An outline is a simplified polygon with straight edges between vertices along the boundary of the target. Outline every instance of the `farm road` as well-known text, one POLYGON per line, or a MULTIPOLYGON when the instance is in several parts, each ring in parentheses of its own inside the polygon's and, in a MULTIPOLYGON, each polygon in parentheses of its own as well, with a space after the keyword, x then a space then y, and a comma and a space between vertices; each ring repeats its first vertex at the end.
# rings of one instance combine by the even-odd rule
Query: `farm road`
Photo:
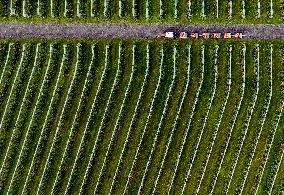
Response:
POLYGON ((228 24, 224 25, 220 24, 180 24, 176 25, 160 24, 128 24, 120 23, 116 24, 106 23, 0 23, 0 38, 155 38, 162 31, 172 28, 178 29, 182 31, 193 31, 204 32, 202 31, 212 32, 216 31, 220 32, 224 32, 228 31, 233 32, 240 31, 247 35, 246 39, 265 39, 284 38, 284 24, 242 24, 238 25, 232 24, 228 24))

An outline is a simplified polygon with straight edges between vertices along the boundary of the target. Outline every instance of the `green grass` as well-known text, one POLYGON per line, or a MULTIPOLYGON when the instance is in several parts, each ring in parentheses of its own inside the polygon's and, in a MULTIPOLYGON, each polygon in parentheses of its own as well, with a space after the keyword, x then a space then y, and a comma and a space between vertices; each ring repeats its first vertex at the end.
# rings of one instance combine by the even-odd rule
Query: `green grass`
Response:
MULTIPOLYGON (((64 100, 66 96, 68 87, 71 81, 72 73, 73 73, 72 68, 72 61, 70 61, 70 56, 72 56, 72 52, 73 48, 69 45, 69 51, 66 58, 69 58, 69 62, 64 65, 63 73, 64 77, 60 79, 59 87, 55 95, 54 100, 51 105, 50 114, 48 117, 45 127, 43 127, 43 122, 40 127, 38 132, 35 136, 35 140, 39 140, 40 136, 43 136, 39 148, 35 157, 34 164, 31 170, 32 173, 36 173, 39 172, 33 181, 30 177, 27 186, 27 192, 34 191, 33 183, 36 182, 38 183, 41 175, 40 173, 42 170, 45 157, 46 158, 49 144, 53 137, 55 131, 49 131, 56 128, 56 122, 58 121, 59 115, 63 106, 64 100), (43 135, 40 134, 43 130, 43 135)), ((53 91, 60 65, 62 56, 58 54, 62 53, 62 46, 58 45, 57 49, 61 52, 53 57, 51 62, 50 73, 48 73, 51 77, 53 81, 51 87, 51 91, 53 91)), ((26 169, 27 173, 31 164, 32 158, 29 158, 29 163, 26 169)), ((31 148, 35 148, 38 143, 34 142, 34 146, 31 148)), ((47 99, 48 102, 47 107, 50 105, 50 99, 47 99)), ((44 122, 46 113, 45 113, 42 121, 44 122)), ((33 157, 35 150, 31 154, 33 157)), ((21 183, 22 188, 24 183, 21 183)))
MULTIPOLYGON (((8 97, 7 101, 10 100, 5 106, 7 106, 6 113, 4 110, 2 118, 5 112, 5 116, 2 124, 2 128, 1 130, 4 137, 4 142, 1 148, 1 153, 6 155, 6 150, 10 141, 10 138, 13 133, 15 127, 18 128, 22 126, 17 123, 24 122, 25 114, 19 118, 24 121, 17 121, 17 119, 19 112, 21 104, 18 100, 18 96, 24 96, 24 90, 20 90, 26 88, 31 71, 32 67, 30 65, 28 56, 29 52, 32 52, 32 45, 26 45, 26 50, 21 62, 21 69, 19 69, 19 74, 15 83, 13 90, 11 89, 12 94, 8 97), (18 112, 15 112, 16 109, 18 112)), ((17 145, 16 144, 14 139, 11 145, 12 153, 9 153, 6 160, 7 164, 5 164, 6 170, 2 172, 0 182, 1 186, 5 185, 5 182, 9 173, 9 166, 13 163, 13 146, 17 145)), ((29 107, 31 102, 27 101, 23 104, 22 110, 22 114, 29 111, 29 107)), ((16 129, 14 138, 16 138, 21 131, 17 132, 18 129, 16 129)), ((4 155, 2 155, 1 162, 2 164, 4 159, 4 155)), ((22 53, 21 56, 22 58, 22 53)))
MULTIPOLYGON (((248 166, 249 160, 249 158, 252 152, 253 143, 255 143, 257 135, 260 130, 261 126, 261 121, 263 117, 265 111, 264 106, 268 106, 269 92, 268 80, 269 78, 267 66, 268 68, 269 64, 268 58, 263 57, 260 61, 260 89, 254 113, 251 120, 250 126, 248 130, 242 150, 242 154, 240 155, 233 179, 233 180, 238 181, 231 184, 231 189, 236 190, 239 186, 241 181, 240 179, 243 172, 243 169, 248 166)), ((260 48, 260 55, 263 56, 270 56, 265 52, 266 48, 261 45, 260 48)), ((265 120, 269 121, 271 120, 267 119, 265 120)))
MULTIPOLYGON (((227 152, 224 159, 223 165, 221 169, 219 177, 217 181, 216 187, 217 193, 222 193, 224 189, 223 189, 229 180, 229 172, 232 165, 232 159, 236 158, 236 154, 238 147, 241 142, 241 138, 245 130, 245 126, 244 123, 249 120, 248 113, 249 110, 252 105, 253 97, 255 93, 256 95, 256 84, 257 83, 253 82, 256 77, 256 73, 254 73, 254 67, 256 67, 254 56, 254 45, 249 45, 249 47, 247 47, 247 51, 246 74, 246 84, 244 97, 238 117, 235 125, 227 152)), ((253 113, 254 115, 255 111, 255 109, 253 113)))
MULTIPOLYGON (((7 176, 8 177, 0 181, 6 185, 7 185, 5 179, 9 178, 9 174, 10 175, 12 170, 14 170, 16 163, 14 160, 15 156, 19 154, 17 149, 22 147, 21 139, 26 131, 23 131, 23 129, 27 129, 28 124, 32 114, 32 110, 36 103, 36 99, 34 98, 33 98, 39 91, 38 83, 40 82, 43 76, 44 65, 41 62, 40 58, 40 54, 44 48, 44 46, 43 45, 41 49, 39 46, 39 53, 38 58, 36 64, 34 73, 28 88, 26 99, 24 103, 22 108, 21 113, 16 113, 21 115, 19 115, 19 119, 17 122, 17 126, 16 124, 11 127, 11 132, 14 131, 14 136, 11 143, 12 143, 8 152, 8 159, 5 163, 6 170, 10 170, 9 171, 7 176)), ((30 64, 30 68, 29 68, 31 71, 33 64, 34 66, 34 60, 32 57, 26 62, 30 64)), ((30 55, 34 55, 35 51, 34 47, 30 55)), ((29 79, 30 75, 27 75, 27 79, 29 79)))
POLYGON ((150 43, 150 66, 149 81, 147 82, 144 95, 143 95, 141 104, 138 110, 137 118, 132 128, 130 133, 130 137, 128 145, 126 148, 121 167, 120 172, 118 175, 118 181, 124 181, 122 182, 116 182, 114 189, 114 193, 122 193, 124 189, 124 186, 126 182, 136 150, 136 148, 139 143, 139 139, 142 133, 141 128, 143 128, 146 119, 150 108, 150 106, 158 80, 159 72, 159 67, 154 65, 160 63, 159 47, 159 43, 150 43), (127 157, 131 156, 131 158, 127 157), (139 129, 140 126, 140 131, 139 129))
MULTIPOLYGON (((3 118, 2 124, 1 129, 2 133, 1 133, 4 138, 1 139, 2 144, 0 149, 1 153, 5 153, 5 149, 8 143, 8 139, 12 133, 12 128, 14 127, 15 121, 12 116, 17 115, 17 111, 15 114, 13 110, 18 110, 20 107, 20 102, 16 100, 20 97, 24 95, 24 90, 20 90, 25 87, 28 81, 28 76, 25 76, 30 74, 32 68, 27 67, 30 65, 26 62, 27 57, 27 53, 31 52, 31 48, 30 45, 27 45, 22 64, 20 69, 17 68, 20 66, 20 59, 18 59, 17 58, 15 69, 16 69, 13 75, 13 79, 9 81, 8 79, 9 85, 7 84, 9 88, 9 91, 7 91, 5 99, 6 100, 4 104, 3 109, 1 112, 1 120, 3 118), (18 78, 14 79, 18 70, 18 78), (15 83, 13 90, 12 89, 12 85, 14 81, 15 80, 15 83), (5 116, 4 119, 3 117, 5 112, 5 116)), ((9 74, 11 70, 9 66, 6 71, 4 72, 9 74)), ((4 155, 1 155, 0 161, 2 162, 4 158, 4 155)), ((21 58, 22 54, 22 50, 20 50, 20 58, 21 58)), ((6 81, 5 75, 3 79, 5 83, 5 79, 6 81)), ((12 67, 15 64, 11 64, 12 67)), ((5 94, 5 90, 4 93, 2 94, 5 94)))
MULTIPOLYGON (((121 68, 118 79, 118 84, 115 88, 114 94, 113 92, 112 97, 111 103, 109 108, 112 108, 115 104, 117 108, 116 110, 108 109, 104 124, 101 130, 100 138, 97 144, 96 154, 93 163, 95 164, 94 168, 90 171, 91 175, 87 178, 87 182, 93 185, 87 185, 85 193, 92 193, 95 187, 99 174, 102 164, 104 160, 105 156, 112 134, 115 129, 115 125, 118 118, 118 114, 119 114, 122 102, 123 102, 125 91, 129 81, 131 72, 131 63, 126 60, 125 56, 127 53, 131 54, 131 46, 123 49, 121 68)), ((126 112, 126 110, 122 110, 122 114, 126 112)), ((110 152, 110 155, 113 155, 115 153, 110 152)), ((119 121, 123 120, 121 117, 119 121)), ((120 132, 116 132, 117 135, 120 132)), ((118 58, 114 58, 115 60, 118 58)), ((134 86, 130 86, 131 88, 134 86)))
MULTIPOLYGON (((283 94, 278 92, 283 91, 283 85, 280 81, 283 77, 283 66, 273 68, 273 95, 271 104, 272 104, 271 108, 268 113, 268 117, 269 117, 271 122, 275 121, 275 119, 279 109, 280 102, 274 97, 283 98, 283 94)), ((271 142, 271 138, 273 134, 273 129, 271 125, 265 124, 263 134, 260 138, 259 145, 256 150, 256 154, 253 161, 252 165, 251 172, 255 172, 259 175, 259 167, 262 163, 264 158, 264 154, 269 142, 271 142)), ((272 156, 280 151, 280 143, 283 142, 283 132, 281 136, 281 130, 280 130, 283 125, 282 119, 276 132, 275 139, 273 140, 278 140, 272 146, 271 152, 270 152, 272 156)), ((273 63, 283 64, 282 56, 283 52, 283 47, 275 43, 275 47, 279 50, 274 54, 273 63)), ((256 176, 252 175, 249 175, 248 180, 249 183, 246 186, 244 192, 250 192, 251 186, 255 187, 255 183, 258 181, 256 176)), ((265 191, 265 182, 263 182, 264 185, 259 187, 261 193, 265 191)), ((266 173, 266 178, 269 174, 269 168, 266 168, 263 176, 265 179, 265 171, 266 173)), ((274 162, 274 160, 268 161, 266 166, 269 167, 269 164, 274 162)), ((280 187, 280 191, 284 189, 280 187)))
MULTIPOLYGON (((187 139, 185 143, 183 152, 181 158, 179 167, 177 171, 176 179, 174 180, 173 187, 173 193, 179 193, 181 189, 180 186, 183 185, 184 179, 186 175, 189 168, 189 164, 192 158, 195 146, 197 144, 197 140, 201 131, 206 115, 207 109, 209 105, 210 98, 212 97, 215 77, 214 70, 214 49, 210 43, 205 44, 205 56, 204 70, 205 68, 203 85, 201 89, 200 96, 201 97, 196 106, 195 114, 194 114, 192 122, 189 128, 187 139), (180 183, 182 185, 176 185, 180 183)), ((200 57, 201 59, 201 54, 200 57)), ((182 139, 184 138, 179 138, 182 139)))
MULTIPOLYGON (((74 176, 72 176, 72 181, 76 180, 81 181, 72 183, 71 187, 71 191, 78 191, 80 188, 81 183, 82 183, 86 168, 88 163, 89 157, 93 148, 100 124, 101 123, 97 121, 101 121, 103 117, 109 96, 111 95, 110 93, 114 79, 118 67, 117 60, 118 53, 113 51, 117 51, 117 46, 119 45, 113 45, 113 47, 111 47, 109 59, 107 66, 107 76, 105 80, 101 89, 101 93, 99 95, 93 115, 90 125, 86 132, 88 132, 87 137, 85 137, 83 150, 80 153, 80 159, 85 159, 83 166, 82 165, 80 160, 80 164, 78 168, 78 173, 81 173, 74 176)), ((100 63, 105 63, 104 60, 100 63)), ((102 49, 103 52, 106 49, 102 49)), ((67 186, 67 182, 66 180, 66 184, 67 186)))
MULTIPOLYGON (((155 101, 153 105, 153 111, 148 124, 144 123, 140 126, 138 126, 138 131, 142 132, 146 127, 146 131, 144 137, 140 150, 136 164, 134 167, 133 175, 138 175, 130 180, 129 187, 129 191, 130 193, 139 188, 140 183, 140 179, 142 179, 143 174, 152 146, 154 139, 155 133, 158 129, 158 125, 161 119, 161 113, 163 112, 164 106, 166 100, 170 85, 172 81, 173 69, 172 61, 173 49, 170 45, 163 45, 164 53, 168 54, 166 58, 164 55, 163 63, 161 81, 160 87, 157 94, 155 101), (143 141, 148 140, 147 142, 143 141)), ((167 117, 168 112, 167 110, 166 115, 167 117)))
MULTIPOLYGON (((82 102, 81 107, 78 114, 79 118, 77 119, 78 121, 75 125, 75 129, 74 129, 76 133, 72 135, 71 140, 72 140, 70 145, 67 151, 68 155, 67 159, 64 161, 62 167, 64 167, 65 168, 61 170, 61 176, 62 174, 64 179, 64 175, 68 174, 67 170, 70 168, 70 163, 75 157, 75 148, 79 146, 81 135, 82 137, 82 128, 84 128, 85 127, 81 125, 86 123, 88 117, 87 112, 84 112, 84 110, 90 110, 91 105, 92 103, 92 99, 97 91, 96 87, 98 84, 103 71, 103 64, 98 61, 104 58, 100 59, 98 50, 97 49, 101 46, 97 43, 95 47, 96 50, 92 67, 91 72, 91 78, 87 81, 89 81, 89 85, 87 85, 87 92, 85 95, 85 101, 82 102)), ((61 186, 64 182, 64 180, 60 179, 59 180, 58 185, 55 187, 56 191, 60 192, 61 188, 61 186)), ((53 180, 55 179, 54 177, 53 180)))
POLYGON ((200 193, 209 193, 211 181, 215 178, 221 155, 221 153, 224 149, 224 143, 228 135, 227 135, 233 119, 233 115, 240 100, 241 92, 241 83, 242 79, 241 74, 241 53, 242 45, 232 43, 233 48, 232 53, 232 82, 231 93, 224 113, 222 122, 220 125, 219 129, 213 149, 214 153, 212 153, 210 159, 210 163, 208 163, 207 170, 204 177, 203 186, 200 190, 200 193))
MULTIPOLYGON (((78 78, 74 80, 74 88, 72 93, 71 91, 73 97, 70 102, 67 103, 68 107, 65 108, 71 107, 67 111, 65 110, 66 114, 63 117, 63 121, 64 121, 59 128, 59 132, 57 136, 57 141, 55 142, 54 149, 53 151, 59 151, 55 153, 53 152, 52 152, 50 158, 50 168, 46 170, 46 175, 45 173, 44 178, 48 178, 43 180, 46 184, 44 188, 40 190, 44 192, 50 192, 48 191, 52 189, 53 179, 50 178, 55 178, 56 174, 54 170, 58 169, 61 158, 60 158, 63 154, 65 145, 69 135, 69 129, 71 128, 73 121, 73 117, 76 111, 79 100, 81 95, 81 91, 83 90, 83 86, 86 75, 86 73, 88 69, 88 65, 89 65, 87 56, 83 58, 83 51, 86 51, 91 52, 84 46, 86 45, 82 45, 82 46, 79 53, 77 77, 78 78)), ((51 146, 51 143, 47 144, 51 146)), ((59 125, 57 124, 56 128, 59 125)))
POLYGON ((167 144, 167 140, 173 127, 174 122, 177 111, 179 107, 184 90, 187 76, 187 66, 188 55, 187 44, 180 44, 177 49, 177 59, 176 57, 177 75, 174 91, 177 93, 173 93, 172 98, 169 104, 168 113, 165 117, 163 126, 157 140, 157 144, 152 157, 152 162, 149 167, 149 169, 146 175, 144 186, 141 190, 145 193, 149 193, 152 189, 147 187, 154 183, 160 167, 162 154, 163 154, 165 149, 165 145, 167 144))
MULTIPOLYGON (((49 82, 44 85, 42 91, 44 95, 40 98, 38 104, 37 108, 34 108, 35 104, 32 109, 36 109, 35 112, 34 118, 32 122, 32 124, 30 128, 30 133, 27 137, 27 141, 25 147, 23 151, 23 155, 22 157, 23 159, 19 165, 20 168, 25 167, 25 168, 20 170, 18 174, 15 177, 15 181, 16 185, 13 186, 13 192, 18 193, 21 188, 25 178, 21 177, 21 174, 27 173, 29 164, 27 163, 31 162, 31 158, 30 157, 34 151, 37 143, 32 140, 37 138, 37 135, 41 134, 40 133, 40 128, 44 121, 44 120, 41 119, 44 118, 44 114, 47 112, 48 102, 49 104, 48 99, 53 94, 49 94, 48 92, 53 90, 52 85, 56 84, 53 82, 49 82)), ((42 84, 42 82, 45 76, 45 73, 47 70, 46 64, 48 59, 46 58, 48 57, 47 53, 49 52, 49 48, 47 44, 43 43, 39 49, 39 51, 38 62, 41 67, 42 74, 37 86, 39 91, 39 89, 42 84)), ((51 67, 49 72, 47 73, 49 74, 51 79, 55 79, 56 74, 51 75, 52 70, 56 70, 51 67)), ((22 134, 26 133, 29 124, 26 124, 24 133, 22 134)), ((30 113, 28 123, 30 122, 32 115, 32 113, 30 113)), ((33 94, 36 98, 39 92, 38 90, 37 94, 33 94)), ((37 99, 33 98, 33 102, 37 99)), ((21 144, 23 144, 23 140, 22 138, 21 144)))
MULTIPOLYGON (((228 74, 228 59, 229 59, 228 55, 222 55, 217 58, 218 62, 217 66, 218 70, 218 77, 217 84, 218 88, 217 88, 215 96, 213 100, 211 108, 209 113, 209 117, 205 126, 204 132, 199 146, 199 152, 198 152, 194 163, 192 169, 192 176, 190 180, 191 185, 187 185, 188 192, 190 193, 194 193, 197 186, 194 184, 198 182, 198 178, 201 174, 201 168, 205 159, 207 151, 213 132, 214 131, 216 127, 215 126, 217 123, 219 113, 220 113, 223 106, 228 88, 226 82, 227 84, 228 74)), ((228 47, 226 44, 225 46, 220 48, 218 52, 219 53, 229 53, 228 51, 228 47)))
MULTIPOLYGON (((103 116, 105 115, 94 158, 83 189, 86 194, 93 193, 98 177, 125 95, 131 72, 132 60, 132 45, 136 44, 133 79, 118 124, 98 188, 99 193, 108 193, 129 128, 130 136, 122 157, 122 161, 113 188, 113 193, 122 194, 149 112, 158 81, 161 57, 160 50, 164 48, 164 57, 161 81, 141 146, 128 187, 128 193, 136 193, 139 187, 160 121, 160 129, 142 190, 146 195, 152 192, 165 150, 185 88, 188 64, 188 47, 191 46, 189 85, 173 136, 156 189, 156 193, 166 193, 174 171, 178 155, 193 107, 201 77, 201 45, 205 46, 204 79, 177 172, 171 193, 180 193, 194 150, 203 125, 209 101, 212 95, 214 83, 214 53, 215 45, 219 46, 217 63, 218 75, 216 91, 197 153, 185 191, 190 194, 195 192, 207 157, 207 153, 228 91, 228 74, 229 46, 232 45, 232 81, 230 94, 227 103, 200 189, 201 194, 207 194, 211 189, 234 116, 241 97, 242 70, 243 62, 242 49, 244 43, 247 47, 246 60, 246 84, 244 96, 228 148, 215 189, 214 193, 222 193, 229 180, 229 174, 245 129, 244 121, 248 118, 247 113, 256 92, 256 78, 254 70, 256 66, 255 44, 260 43, 260 89, 243 147, 241 151, 230 188, 229 193, 237 192, 243 180, 244 172, 248 165, 260 126, 260 122, 268 100, 269 84, 269 45, 273 43, 273 68, 272 99, 268 112, 244 188, 246 194, 253 193, 258 182, 257 176, 261 173, 260 165, 264 163, 265 155, 268 145, 272 140, 273 128, 283 97, 283 40, 254 40, 250 41, 234 40, 183 41, 177 40, 168 40, 114 39, 110 40, 54 39, 55 40, 39 39, 32 40, 0 39, 0 74, 2 74, 9 43, 15 43, 11 50, 11 56, 5 72, 0 95, 0 115, 2 116, 20 60, 22 44, 27 43, 27 54, 23 62, 23 67, 18 77, 0 135, 0 154, 6 151, 34 62, 36 44, 41 42, 35 76, 31 79, 30 90, 16 129, 8 159, 0 176, 0 193, 7 192, 32 115, 49 60, 49 44, 55 44, 48 74, 48 81, 44 85, 23 152, 21 160, 12 184, 10 193, 18 194, 22 192, 24 185, 42 129, 43 136, 25 189, 25 194, 35 194, 37 190, 60 117, 75 68, 76 62, 76 45, 81 42, 82 48, 79 53, 78 72, 59 129, 58 139, 55 143, 39 194, 51 193, 58 170, 59 177, 55 187, 55 193, 64 194, 70 176, 71 184, 66 192, 73 194, 79 193, 103 116), (86 78, 88 79, 84 94, 67 151, 67 155, 59 171, 60 165, 86 78), (146 45, 149 44, 149 72, 134 121, 130 125, 146 73, 146 45), (67 59, 63 65, 58 87, 52 102, 51 101, 63 55, 63 44, 67 44, 67 59), (176 76, 166 110, 165 104, 174 73, 173 62, 173 48, 177 47, 176 76), (118 50, 120 42, 122 44, 120 69, 114 91, 110 94, 118 67, 118 50), (105 68, 105 50, 108 43, 110 45, 106 73, 100 89, 97 88, 105 68), (72 176, 71 171, 82 139, 83 144, 72 176), (50 104, 51 108, 45 128, 42 127, 50 104), (87 71, 91 64, 90 76, 87 78, 87 71), (93 112, 86 128, 91 108, 93 112), (106 108, 109 97, 111 101, 107 110, 106 108), (94 47, 93 61, 91 47, 94 47), (97 98, 93 107, 93 99, 97 98), (163 110, 165 114, 162 119, 163 110)), ((281 153, 280 145, 283 144, 283 118, 281 118, 263 174, 258 193, 262 194, 268 191, 281 153)), ((273 189, 273 195, 283 191, 283 161, 273 189)), ((4 158, 1 154, 0 162, 2 165, 4 158)))
MULTIPOLYGON (((183 109, 180 115, 179 123, 177 124, 177 128, 175 134, 174 133, 172 144, 170 145, 169 152, 167 153, 171 154, 166 157, 163 173, 160 180, 162 185, 158 185, 157 188, 157 192, 162 192, 166 191, 165 184, 172 178, 170 178, 172 173, 173 174, 175 159, 178 154, 179 148, 181 143, 181 139, 182 137, 187 124, 188 119, 192 111, 192 106, 195 96, 197 90, 199 86, 201 68, 200 63, 200 48, 199 48, 201 43, 195 44, 194 43, 191 49, 191 56, 199 56, 195 58, 191 58, 190 71, 190 83, 188 91, 189 91, 184 103, 183 109)), ((184 63, 185 66, 188 63, 184 63)), ((184 59, 182 60, 186 60, 188 59, 184 59)))
MULTIPOLYGON (((107 189, 109 189, 111 185, 114 174, 122 149, 127 132, 130 127, 130 125, 138 99, 139 95, 145 75, 146 68, 145 53, 146 49, 144 45, 137 44, 137 47, 135 59, 136 59, 135 64, 135 70, 134 77, 137 78, 133 81, 133 85, 131 88, 128 99, 125 106, 124 111, 121 118, 114 141, 111 152, 113 153, 112 157, 108 159, 105 172, 106 173, 103 177, 101 181, 101 185, 100 189, 104 190, 103 193, 108 193, 107 189)), ((149 76, 148 79, 145 81, 149 81, 149 76)), ((129 64, 133 63, 129 61, 129 64)), ((142 103, 140 99, 140 105, 142 103)))
POLYGON ((218 18, 216 15, 216 5, 215 1, 204 1, 204 11, 205 17, 202 17, 202 1, 191 0, 191 17, 189 11, 188 1, 184 0, 178 0, 177 9, 178 9, 177 18, 175 18, 174 9, 174 4, 175 0, 162 0, 162 6, 163 13, 160 18, 160 0, 149 0, 149 18, 146 17, 146 0, 140 1, 134 0, 134 6, 132 5, 133 0, 121 0, 122 8, 122 13, 120 18, 119 13, 119 6, 118 1, 111 1, 107 0, 106 12, 104 9, 104 1, 93 0, 92 12, 93 16, 91 14, 91 0, 80 0, 79 10, 80 16, 77 15, 77 0, 66 0, 67 4, 66 15, 64 14, 65 10, 65 1, 53 0, 40 0, 40 15, 38 15, 38 1, 26 0, 26 7, 25 11, 28 17, 24 17, 23 10, 23 2, 19 0, 13 1, 13 7, 15 11, 15 15, 10 16, 10 1, 6 0, 0 3, 0 17, 2 21, 23 22, 48 22, 52 21, 57 22, 88 22, 92 23, 97 22, 108 22, 147 23, 202 23, 206 24, 215 23, 233 23, 256 24, 265 23, 283 23, 283 4, 282 0, 273 0, 273 17, 270 19, 270 0, 261 0, 260 3, 260 18, 257 18, 257 0, 245 0, 245 18, 242 18, 241 14, 242 10, 242 0, 232 1, 232 18, 229 20, 229 1, 219 1, 218 18), (134 17, 131 8, 134 7, 136 14, 134 17), (49 5, 53 2, 53 8, 49 5))

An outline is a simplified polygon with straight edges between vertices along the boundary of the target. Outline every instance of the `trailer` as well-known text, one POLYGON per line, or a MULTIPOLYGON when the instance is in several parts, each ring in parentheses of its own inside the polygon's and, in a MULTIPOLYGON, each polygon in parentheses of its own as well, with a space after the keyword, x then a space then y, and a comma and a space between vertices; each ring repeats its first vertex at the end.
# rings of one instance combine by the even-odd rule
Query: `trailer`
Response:
POLYGON ((184 39, 185 39, 189 36, 187 36, 187 32, 180 32, 179 38, 184 39))
POLYGON ((189 36, 193 39, 195 39, 199 37, 199 34, 195 32, 191 32, 191 36, 189 36))
POLYGON ((227 39, 233 38, 232 37, 232 33, 228 32, 225 32, 224 34, 224 38, 227 39))
POLYGON ((235 34, 234 37, 238 39, 242 39, 245 35, 243 33, 239 32, 235 34))
POLYGON ((212 37, 210 38, 216 39, 220 39, 221 37, 221 33, 212 33, 212 37))
POLYGON ((201 38, 204 39, 209 39, 210 37, 210 33, 204 32, 201 34, 201 38))

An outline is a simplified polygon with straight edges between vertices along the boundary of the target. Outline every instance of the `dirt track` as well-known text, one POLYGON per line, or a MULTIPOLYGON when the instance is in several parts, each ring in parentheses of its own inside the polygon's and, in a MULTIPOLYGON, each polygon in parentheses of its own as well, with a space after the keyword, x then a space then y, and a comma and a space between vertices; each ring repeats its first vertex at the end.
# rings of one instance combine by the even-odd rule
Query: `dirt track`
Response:
POLYGON ((284 24, 273 25, 269 24, 260 24, 252 25, 254 24, 242 25, 223 25, 219 24, 203 25, 190 24, 174 25, 150 24, 137 25, 129 24, 119 24, 97 23, 35 23, 0 23, 0 37, 5 38, 5 37, 18 38, 30 38, 34 37, 39 38, 155 38, 160 32, 172 27, 173 27, 179 30, 189 31, 197 31, 201 32, 206 31, 211 32, 215 31, 222 32, 228 31, 233 32, 240 31, 247 35, 246 39, 255 39, 262 38, 260 39, 284 38, 284 24))

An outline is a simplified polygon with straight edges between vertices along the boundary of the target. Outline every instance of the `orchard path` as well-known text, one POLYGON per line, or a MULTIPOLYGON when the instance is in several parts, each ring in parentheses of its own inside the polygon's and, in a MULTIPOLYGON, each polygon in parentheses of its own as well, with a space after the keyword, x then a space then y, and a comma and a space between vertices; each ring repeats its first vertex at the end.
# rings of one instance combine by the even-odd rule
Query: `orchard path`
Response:
POLYGON ((154 38, 158 36, 160 32, 170 28, 174 28, 183 31, 212 32, 216 31, 221 32, 235 32, 240 31, 247 35, 246 39, 265 39, 284 38, 284 24, 239 24, 241 25, 233 24, 179 24, 175 25, 165 24, 137 24, 115 23, 0 23, 0 38, 154 38))

